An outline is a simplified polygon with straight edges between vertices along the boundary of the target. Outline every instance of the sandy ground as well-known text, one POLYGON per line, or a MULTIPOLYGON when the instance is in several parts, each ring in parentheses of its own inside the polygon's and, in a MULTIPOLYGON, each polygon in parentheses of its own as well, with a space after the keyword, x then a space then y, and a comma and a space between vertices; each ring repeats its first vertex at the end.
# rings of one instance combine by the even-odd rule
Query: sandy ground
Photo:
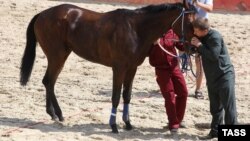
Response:
MULTIPOLYGON (((26 87, 21 87, 19 83, 19 68, 25 45, 26 40, 25 36, 27 25, 35 14, 43 10, 64 2, 59 2, 43 0, 0 0, 0 60, 1 64, 0 69, 0 141, 31 141, 35 140, 44 141, 51 140, 49 141, 100 140, 122 140, 126 141, 153 140, 198 140, 198 137, 206 135, 209 131, 208 126, 211 120, 207 92, 204 80, 202 89, 205 94, 205 100, 197 100, 193 97, 194 87, 194 79, 189 72, 186 78, 188 86, 189 94, 185 119, 188 128, 180 130, 177 135, 171 135, 169 131, 163 128, 167 123, 167 118, 165 113, 164 102, 154 78, 154 70, 148 63, 148 59, 139 67, 134 81, 133 90, 133 94, 130 109, 131 121, 135 128, 131 131, 127 131, 123 129, 124 124, 122 121, 122 100, 118 108, 117 121, 121 133, 117 134, 112 134, 108 124, 111 106, 111 99, 112 73, 110 68, 100 65, 92 63, 78 57, 72 53, 68 59, 56 85, 56 94, 65 118, 65 122, 61 123, 51 121, 45 110, 45 90, 41 82, 47 65, 45 57, 39 46, 37 49, 37 55, 30 81, 26 87)), ((250 88, 250 61, 249 57, 250 49, 250 15, 212 13, 210 17, 212 25, 221 32, 229 49, 230 55, 236 71, 236 91, 238 114, 239 123, 245 124, 250 123, 250 98, 249 94, 250 88)), ((113 10, 120 7, 127 8, 132 8, 119 5, 114 5, 87 3, 72 3, 85 8, 102 12, 113 10)))

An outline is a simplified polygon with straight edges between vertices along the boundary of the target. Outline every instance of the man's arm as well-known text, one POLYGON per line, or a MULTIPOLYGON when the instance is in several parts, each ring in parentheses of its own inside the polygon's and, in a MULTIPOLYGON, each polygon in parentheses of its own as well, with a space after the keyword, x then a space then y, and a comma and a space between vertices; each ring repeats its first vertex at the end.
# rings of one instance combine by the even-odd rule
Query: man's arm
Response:
POLYGON ((214 37, 210 38, 207 42, 208 44, 207 46, 209 47, 204 46, 206 45, 201 44, 198 48, 198 52, 201 53, 202 57, 206 58, 211 61, 216 61, 220 58, 219 57, 222 47, 221 42, 221 38, 219 37, 214 37))
POLYGON ((213 10, 213 1, 211 1, 207 4, 205 4, 201 2, 197 1, 199 0, 194 0, 194 4, 199 7, 208 12, 214 11, 213 10))

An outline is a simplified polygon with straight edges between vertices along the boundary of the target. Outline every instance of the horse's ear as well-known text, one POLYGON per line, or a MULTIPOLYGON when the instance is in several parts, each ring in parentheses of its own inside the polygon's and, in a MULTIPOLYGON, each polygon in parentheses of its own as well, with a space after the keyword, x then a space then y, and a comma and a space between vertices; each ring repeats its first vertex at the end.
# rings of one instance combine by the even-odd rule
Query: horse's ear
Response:
POLYGON ((183 0, 183 4, 185 9, 189 9, 189 5, 188 0, 183 0))

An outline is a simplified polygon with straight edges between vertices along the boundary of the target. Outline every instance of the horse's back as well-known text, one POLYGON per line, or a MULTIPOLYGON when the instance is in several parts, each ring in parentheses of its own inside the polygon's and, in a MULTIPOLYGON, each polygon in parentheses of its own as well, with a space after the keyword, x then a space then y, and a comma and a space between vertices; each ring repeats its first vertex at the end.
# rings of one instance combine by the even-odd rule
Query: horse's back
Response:
POLYGON ((86 9, 74 5, 68 4, 63 4, 61 5, 57 5, 59 6, 52 7, 41 12, 38 17, 37 22, 46 22, 57 23, 61 21, 66 21, 70 22, 70 20, 74 21, 78 19, 75 19, 81 17, 85 16, 85 18, 92 17, 96 17, 101 14, 102 13, 100 13, 86 9))
MULTIPOLYGON (((66 43, 67 41, 68 32, 72 30, 76 30, 76 26, 80 23, 80 19, 85 18, 83 19, 97 18, 102 13, 99 13, 70 4, 62 4, 45 10, 40 13, 34 25, 36 37, 37 37, 40 44, 45 44, 41 47, 46 47, 48 43, 44 43, 47 42, 55 42, 57 41, 61 43, 66 43)), ((86 22, 89 20, 85 20, 86 22)))
POLYGON ((108 66, 112 66, 116 61, 123 62, 130 62, 129 60, 135 57, 136 52, 138 44, 136 31, 135 33, 134 28, 132 22, 134 13, 133 10, 119 9, 112 11, 104 13, 100 13, 78 7, 74 5, 65 4, 53 7, 41 12, 35 26, 36 35, 45 53, 48 52, 49 48, 53 48, 53 50, 61 50, 63 45, 67 49, 71 50, 78 55, 90 61, 102 64, 108 66), (124 53, 125 54, 131 57, 125 57, 124 53))

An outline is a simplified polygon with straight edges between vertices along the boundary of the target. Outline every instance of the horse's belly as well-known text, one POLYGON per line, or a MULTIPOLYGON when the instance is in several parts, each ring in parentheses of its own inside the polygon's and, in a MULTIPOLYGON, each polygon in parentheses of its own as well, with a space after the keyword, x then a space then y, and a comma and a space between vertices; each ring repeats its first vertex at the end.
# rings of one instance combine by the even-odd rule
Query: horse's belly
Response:
POLYGON ((83 58, 91 62, 101 64, 106 66, 110 66, 111 67, 112 65, 108 58, 103 58, 102 56, 98 55, 98 53, 91 51, 88 50, 80 51, 76 49, 74 50, 75 49, 71 50, 76 54, 82 58, 83 58))

